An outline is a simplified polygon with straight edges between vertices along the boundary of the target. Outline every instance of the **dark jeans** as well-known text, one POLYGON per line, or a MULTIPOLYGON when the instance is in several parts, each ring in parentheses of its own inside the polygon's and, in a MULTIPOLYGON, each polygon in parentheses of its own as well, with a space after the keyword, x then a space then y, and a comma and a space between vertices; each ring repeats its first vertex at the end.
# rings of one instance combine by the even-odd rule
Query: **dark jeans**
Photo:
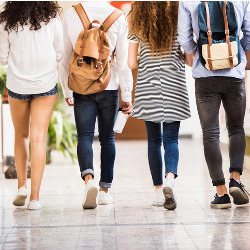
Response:
POLYGON ((162 143, 163 140, 164 149, 165 173, 170 173, 170 172, 174 173, 177 178, 177 170, 179 158, 178 140, 179 134, 180 122, 166 123, 160 124, 162 123, 156 123, 147 121, 145 122, 148 136, 148 158, 149 164, 154 186, 163 185, 162 167, 163 163, 162 162, 162 153, 161 149, 162 143))
POLYGON ((206 78, 202 78, 196 79, 196 98, 197 106, 203 133, 204 152, 210 175, 214 186, 226 184, 222 168, 222 157, 220 147, 219 110, 222 102, 226 115, 226 123, 228 131, 229 139, 230 172, 237 172, 242 174, 245 150, 244 120, 246 105, 245 85, 244 80, 228 77, 210 77, 206 78))
POLYGON ((13 98, 25 101, 29 101, 35 98, 42 97, 50 96, 55 95, 57 95, 58 91, 58 88, 56 83, 55 87, 54 87, 50 90, 46 92, 38 94, 20 94, 13 92, 10 90, 8 90, 8 95, 13 98))
POLYGON ((118 109, 118 90, 108 90, 97 94, 85 95, 74 93, 74 109, 78 138, 78 142, 77 151, 81 174, 83 179, 85 175, 90 174, 94 176, 93 159, 93 151, 92 147, 96 120, 98 117, 99 138, 101 149, 101 170, 100 187, 110 188, 113 178, 113 171, 116 152, 115 149, 115 139, 113 129, 116 116, 118 109))

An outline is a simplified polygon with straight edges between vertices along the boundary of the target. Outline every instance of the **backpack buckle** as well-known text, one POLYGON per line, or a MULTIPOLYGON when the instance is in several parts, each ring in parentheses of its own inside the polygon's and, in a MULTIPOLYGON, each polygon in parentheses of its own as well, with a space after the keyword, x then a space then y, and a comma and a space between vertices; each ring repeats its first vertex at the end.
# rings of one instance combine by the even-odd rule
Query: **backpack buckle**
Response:
POLYGON ((77 64, 79 68, 83 63, 83 58, 77 58, 77 64))
POLYGON ((97 65, 96 63, 96 68, 97 68, 101 67, 103 63, 100 61, 98 61, 97 65))
POLYGON ((229 35, 229 30, 227 30, 229 29, 225 30, 225 34, 228 35, 229 35))
POLYGON ((212 36, 212 31, 207 31, 207 35, 210 36, 212 36))

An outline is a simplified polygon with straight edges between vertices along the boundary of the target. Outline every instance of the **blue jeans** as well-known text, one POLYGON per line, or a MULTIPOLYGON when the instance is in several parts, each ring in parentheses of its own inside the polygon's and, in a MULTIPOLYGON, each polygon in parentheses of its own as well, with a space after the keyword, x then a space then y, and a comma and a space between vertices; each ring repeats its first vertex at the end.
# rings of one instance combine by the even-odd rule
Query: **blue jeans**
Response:
POLYGON ((178 142, 180 123, 179 121, 171 123, 163 123, 163 130, 161 123, 156 123, 147 121, 145 122, 148 136, 148 157, 149 165, 153 181, 154 186, 163 185, 162 157, 162 153, 161 148, 163 142, 164 148, 165 154, 164 152, 165 170, 165 174, 172 172, 177 178, 177 172, 179 157, 179 153, 178 142))
POLYGON ((82 178, 84 179, 85 175, 90 174, 94 176, 93 157, 93 151, 92 147, 96 120, 98 117, 99 138, 101 149, 101 176, 99 186, 105 188, 110 188, 113 178, 113 171, 116 152, 115 147, 115 138, 113 129, 118 108, 118 90, 108 90, 97 94, 85 95, 74 93, 74 110, 78 139, 77 154, 82 178))

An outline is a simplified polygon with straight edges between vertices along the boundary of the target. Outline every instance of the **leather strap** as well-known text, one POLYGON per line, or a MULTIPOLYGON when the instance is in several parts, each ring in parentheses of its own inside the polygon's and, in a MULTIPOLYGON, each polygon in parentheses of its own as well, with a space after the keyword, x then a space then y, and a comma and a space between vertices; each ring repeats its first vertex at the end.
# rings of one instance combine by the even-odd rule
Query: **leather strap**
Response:
POLYGON ((206 16, 207 29, 208 43, 207 49, 208 57, 208 66, 210 70, 213 70, 211 59, 211 48, 210 48, 212 45, 212 34, 210 20, 210 14, 209 9, 208 2, 205 2, 206 16))
POLYGON ((81 3, 74 5, 73 6, 77 13, 81 21, 84 28, 84 32, 81 48, 80 52, 80 56, 83 57, 85 46, 86 40, 87 30, 89 30, 91 22, 90 21, 86 13, 86 12, 81 3))
POLYGON ((117 9, 115 9, 104 21, 101 26, 101 28, 103 32, 101 36, 100 42, 99 53, 99 57, 97 66, 98 70, 102 70, 102 64, 103 56, 104 50, 103 52, 104 45, 104 41, 105 37, 104 36, 105 34, 117 19, 124 13, 117 9))
POLYGON ((115 9, 105 20, 102 24, 102 27, 104 32, 107 32, 109 29, 113 24, 123 13, 123 12, 117 9, 115 9))
POLYGON ((228 2, 224 1, 223 6, 223 16, 225 28, 226 41, 228 45, 229 60, 231 68, 233 68, 233 63, 232 50, 230 40, 230 36, 229 36, 230 34, 228 22, 226 9, 227 5, 227 3, 228 2))
POLYGON ((81 3, 74 5, 73 6, 77 13, 80 19, 85 30, 88 30, 90 26, 91 23, 86 13, 86 12, 81 3))
MULTIPOLYGON (((100 71, 103 69, 102 63, 103 57, 104 50, 103 52, 104 46, 104 38, 105 34, 103 31, 100 37, 100 41, 99 54, 98 62, 96 66, 99 72, 100 71)), ((100 32, 101 34, 101 31, 100 32)))

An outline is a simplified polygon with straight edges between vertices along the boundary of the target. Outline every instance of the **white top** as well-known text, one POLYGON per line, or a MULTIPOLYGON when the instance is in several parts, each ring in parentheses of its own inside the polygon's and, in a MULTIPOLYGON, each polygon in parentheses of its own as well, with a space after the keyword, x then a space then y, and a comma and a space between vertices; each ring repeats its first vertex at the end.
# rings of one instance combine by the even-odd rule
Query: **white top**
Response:
POLYGON ((53 18, 47 25, 43 23, 40 30, 30 30, 30 25, 25 25, 24 28, 20 27, 19 28, 18 32, 14 31, 8 32, 4 30, 4 23, 0 24, 0 64, 8 64, 7 69, 7 88, 13 92, 20 94, 37 94, 49 91, 55 86, 58 80, 58 63, 61 58, 63 50, 62 37, 62 27, 60 18, 53 18))
MULTIPOLYGON (((124 101, 131 101, 131 94, 133 86, 133 80, 131 71, 128 67, 127 62, 128 53, 127 28, 127 23, 123 14, 110 28, 107 33, 107 37, 109 41, 110 49, 110 56, 115 49, 116 51, 116 57, 111 67, 111 78, 108 86, 106 90, 117 90, 120 84, 122 99, 124 101)), ((62 60, 60 64, 60 78, 62 83, 64 96, 67 98, 72 97, 72 91, 68 87, 69 64, 72 53, 76 42, 80 32, 84 29, 80 20, 74 8, 70 8, 65 14, 63 19, 64 41, 64 52, 62 60)), ((98 20, 102 22, 113 12, 115 8, 109 4, 105 2, 84 2, 83 5, 90 20, 98 20)))

